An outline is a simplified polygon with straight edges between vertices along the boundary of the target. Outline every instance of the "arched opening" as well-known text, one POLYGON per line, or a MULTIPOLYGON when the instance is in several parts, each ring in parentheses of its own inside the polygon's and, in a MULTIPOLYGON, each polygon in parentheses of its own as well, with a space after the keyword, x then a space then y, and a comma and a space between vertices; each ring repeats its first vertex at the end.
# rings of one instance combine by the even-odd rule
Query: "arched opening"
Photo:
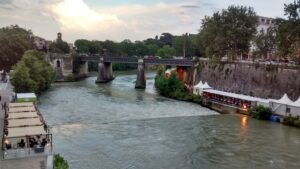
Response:
POLYGON ((57 67, 60 68, 61 66, 60 62, 61 61, 57 60, 57 67))

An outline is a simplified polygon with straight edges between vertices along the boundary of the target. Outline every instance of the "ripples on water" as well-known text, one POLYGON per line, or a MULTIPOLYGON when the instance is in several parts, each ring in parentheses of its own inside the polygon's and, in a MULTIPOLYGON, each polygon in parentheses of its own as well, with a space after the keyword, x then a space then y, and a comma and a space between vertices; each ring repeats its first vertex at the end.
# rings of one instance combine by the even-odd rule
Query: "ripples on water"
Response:
POLYGON ((172 169, 223 168, 227 169, 236 168, 300 168, 300 131, 297 129, 263 121, 259 121, 238 115, 222 115, 195 104, 177 101, 157 96, 154 89, 154 73, 148 75, 146 90, 135 90, 134 85, 136 76, 132 74, 119 75, 112 83, 95 85, 95 76, 80 82, 55 84, 51 90, 40 97, 40 108, 52 129, 54 137, 54 151, 60 153, 68 160, 72 169, 172 169))

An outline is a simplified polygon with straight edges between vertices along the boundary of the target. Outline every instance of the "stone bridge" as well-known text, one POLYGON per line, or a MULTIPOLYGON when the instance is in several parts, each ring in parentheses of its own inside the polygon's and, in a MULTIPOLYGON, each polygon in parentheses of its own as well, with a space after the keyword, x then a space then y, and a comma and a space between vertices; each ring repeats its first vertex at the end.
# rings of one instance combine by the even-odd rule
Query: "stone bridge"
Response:
MULTIPOLYGON (((181 76, 187 77, 188 71, 186 70, 190 67, 192 67, 193 63, 191 59, 141 59, 133 57, 110 57, 88 56, 80 56, 80 62, 83 64, 87 62, 95 62, 99 63, 98 66, 98 74, 97 78, 96 83, 105 83, 110 81, 114 79, 112 67, 112 63, 131 63, 138 64, 137 78, 136 82, 135 87, 136 88, 144 89, 146 86, 145 65, 168 65, 177 66, 177 74, 181 74, 181 76)), ((182 79, 186 80, 186 77, 182 79)))

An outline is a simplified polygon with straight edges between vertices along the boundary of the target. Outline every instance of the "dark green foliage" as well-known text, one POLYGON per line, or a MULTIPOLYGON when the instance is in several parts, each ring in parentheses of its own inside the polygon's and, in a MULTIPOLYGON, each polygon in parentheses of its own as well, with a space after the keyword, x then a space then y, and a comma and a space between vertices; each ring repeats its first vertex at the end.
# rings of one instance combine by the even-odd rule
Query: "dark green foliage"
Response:
POLYGON ((254 39, 255 44, 257 49, 256 50, 254 53, 257 57, 260 57, 267 58, 268 53, 272 52, 275 48, 276 43, 275 30, 276 29, 270 29, 266 32, 265 32, 262 30, 254 39))
POLYGON ((157 53, 155 54, 163 58, 173 58, 171 57, 175 56, 176 52, 174 48, 168 45, 163 46, 162 48, 158 49, 157 53))
POLYGON ((31 31, 21 28, 17 25, 11 25, 13 26, 5 27, 0 29, 0 67, 1 69, 5 69, 6 71, 10 70, 12 66, 18 62, 21 58, 25 51, 33 48, 32 43, 32 39, 31 39, 33 35, 31 31))
POLYGON ((14 66, 14 70, 12 74, 12 78, 11 82, 14 87, 15 91, 16 92, 20 93, 33 92, 39 93, 49 88, 54 79, 55 74, 51 66, 44 60, 43 56, 44 54, 40 52, 34 50, 30 50, 25 52, 21 60, 14 66))
POLYGON ((67 42, 65 42, 61 40, 57 40, 56 42, 51 43, 49 47, 49 51, 53 53, 62 53, 67 54, 65 53, 70 53, 70 48, 67 42))
POLYGON ((214 13, 212 17, 205 17, 202 21, 202 27, 200 31, 200 36, 201 42, 205 49, 206 56, 213 58, 220 58, 224 56, 228 56, 229 58, 234 59, 239 56, 245 53, 248 53, 251 39, 252 39, 256 32, 256 28, 257 18, 256 14, 252 8, 241 6, 229 6, 227 10, 222 10, 222 12, 218 12, 214 13))
POLYGON ((300 119, 295 117, 289 116, 285 117, 284 116, 283 123, 283 124, 291 126, 294 126, 300 128, 300 119))
POLYGON ((172 46, 175 49, 177 57, 178 56, 182 56, 186 57, 199 56, 200 54, 199 47, 197 46, 198 41, 198 37, 197 35, 185 34, 181 36, 175 36, 173 37, 172 46))
POLYGON ((250 115, 255 118, 265 120, 269 120, 272 114, 272 112, 270 108, 267 108, 263 106, 257 106, 256 108, 252 109, 249 111, 249 115, 250 115))
POLYGON ((68 163, 64 158, 59 155, 61 154, 56 154, 54 157, 54 169, 69 169, 69 167, 68 163))
POLYGON ((159 94, 163 96, 179 100, 192 102, 197 103, 201 103, 201 97, 199 96, 194 95, 184 90, 184 83, 178 79, 176 73, 172 73, 170 77, 168 79, 165 75, 162 67, 161 66, 158 70, 157 76, 155 80, 155 86, 159 94))

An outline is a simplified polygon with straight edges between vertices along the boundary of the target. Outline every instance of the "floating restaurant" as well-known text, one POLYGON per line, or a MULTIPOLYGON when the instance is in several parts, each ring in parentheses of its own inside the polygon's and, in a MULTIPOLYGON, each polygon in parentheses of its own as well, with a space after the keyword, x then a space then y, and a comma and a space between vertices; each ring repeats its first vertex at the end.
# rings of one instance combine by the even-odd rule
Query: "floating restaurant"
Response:
POLYGON ((3 134, 2 146, 4 159, 12 159, 30 157, 39 156, 43 156, 52 155, 52 135, 50 132, 48 127, 41 114, 33 102, 22 102, 20 103, 9 103, 9 104, 5 111, 3 134))
POLYGON ((207 82, 203 83, 201 80, 198 84, 193 87, 193 93, 196 95, 201 95, 203 100, 203 104, 216 110, 221 112, 230 113, 240 113, 247 114, 249 109, 261 105, 270 108, 276 115, 283 116, 287 116, 300 117, 300 98, 294 102, 290 100, 286 93, 280 100, 268 99, 258 98, 256 97, 233 93, 217 90, 216 90, 209 86, 207 82))

